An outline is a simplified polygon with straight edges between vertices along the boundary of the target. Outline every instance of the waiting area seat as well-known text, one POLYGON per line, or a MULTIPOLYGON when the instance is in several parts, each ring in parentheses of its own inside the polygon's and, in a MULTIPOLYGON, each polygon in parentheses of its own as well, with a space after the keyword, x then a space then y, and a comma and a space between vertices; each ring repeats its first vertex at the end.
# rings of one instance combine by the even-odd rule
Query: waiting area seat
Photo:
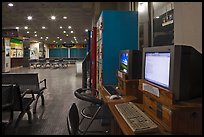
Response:
POLYGON ((14 94, 13 85, 11 84, 2 84, 2 132, 3 136, 5 134, 5 130, 12 124, 13 120, 13 112, 14 98, 14 94))
POLYGON ((47 87, 46 83, 46 79, 41 80, 39 81, 38 73, 2 73, 2 84, 18 84, 20 89, 20 92, 23 93, 26 91, 27 92, 31 94, 32 93, 36 95, 36 98, 33 107, 33 113, 36 113, 36 111, 38 100, 41 96, 41 103, 44 107, 44 94, 43 96, 44 91, 47 87))
MULTIPOLYGON (((9 125, 13 120, 13 113, 16 111, 20 111, 20 114, 19 114, 14 126, 16 128, 21 120, 25 114, 26 112, 28 116, 28 119, 29 123, 32 123, 32 115, 30 109, 31 104, 32 104, 35 99, 35 97, 32 91, 27 90, 22 93, 18 84, 2 84, 2 88, 5 89, 6 87, 10 88, 10 89, 6 91, 4 89, 4 93, 7 92, 6 94, 3 94, 2 98, 6 98, 6 96, 11 96, 9 97, 13 98, 13 103, 9 105, 10 107, 10 111, 13 111, 9 113, 11 113, 9 125), (31 95, 30 93, 31 91, 31 95)), ((5 109, 5 104, 3 108, 2 106, 2 110, 4 107, 4 110, 9 110, 7 109, 9 108, 5 109)), ((5 128, 5 123, 7 122, 4 122, 4 126, 5 128)), ((8 108, 8 103, 7 106, 8 108)), ((3 115, 2 116, 3 118, 3 115)))

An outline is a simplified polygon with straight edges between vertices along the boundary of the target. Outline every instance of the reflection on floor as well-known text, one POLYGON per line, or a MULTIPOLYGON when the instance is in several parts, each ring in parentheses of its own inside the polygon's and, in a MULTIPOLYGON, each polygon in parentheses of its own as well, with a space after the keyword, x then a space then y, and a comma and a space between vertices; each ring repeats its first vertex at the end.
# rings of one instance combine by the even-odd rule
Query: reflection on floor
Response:
MULTIPOLYGON (((76 66, 71 64, 68 68, 64 69, 37 69, 21 68, 10 71, 13 72, 38 72, 39 76, 39 79, 47 78, 47 88, 44 93, 45 97, 45 105, 43 108, 41 105, 41 99, 38 100, 37 113, 33 115, 33 119, 32 124, 28 123, 26 113, 23 118, 19 123, 18 127, 14 130, 14 124, 12 125, 6 130, 6 134, 11 135, 68 135, 66 120, 68 110, 73 102, 76 102, 79 110, 89 104, 86 102, 78 99, 74 96, 73 92, 78 88, 82 87, 82 79, 81 75, 76 75, 76 66)), ((101 130, 110 129, 109 126, 101 126, 101 120, 95 120, 92 124, 89 130, 101 130)), ((18 112, 14 112, 14 123, 18 115, 18 112)), ((82 127, 86 126, 86 122, 84 120, 82 127)))

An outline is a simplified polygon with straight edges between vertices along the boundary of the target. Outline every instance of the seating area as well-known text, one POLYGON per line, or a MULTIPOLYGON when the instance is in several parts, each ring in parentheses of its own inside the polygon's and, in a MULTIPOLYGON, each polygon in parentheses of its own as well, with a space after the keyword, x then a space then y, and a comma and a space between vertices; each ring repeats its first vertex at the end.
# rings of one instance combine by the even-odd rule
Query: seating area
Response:
POLYGON ((41 96, 42 107, 44 104, 44 97, 43 93, 44 91, 47 87, 46 83, 46 79, 41 80, 39 81, 38 73, 2 73, 2 84, 17 84, 19 85, 19 89, 21 93, 27 92, 28 93, 36 95, 36 97, 33 108, 33 113, 36 113, 36 109, 38 101, 38 100, 41 96))
POLYGON ((41 58, 39 59, 30 59, 29 62, 29 68, 34 69, 45 69, 50 68, 54 69, 59 68, 66 68, 70 65, 68 64, 74 64, 77 62, 75 61, 81 60, 83 59, 77 58, 41 58))

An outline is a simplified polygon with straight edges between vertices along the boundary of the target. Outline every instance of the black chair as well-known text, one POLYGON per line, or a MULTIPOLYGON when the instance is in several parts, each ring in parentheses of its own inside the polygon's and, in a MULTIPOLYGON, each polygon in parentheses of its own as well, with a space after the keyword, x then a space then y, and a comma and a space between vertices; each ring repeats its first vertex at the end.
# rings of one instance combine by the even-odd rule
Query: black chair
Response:
MULTIPOLYGON (((89 135, 93 135, 93 133, 98 133, 98 131, 84 131, 80 130, 80 123, 79 112, 77 107, 75 103, 73 103, 68 112, 67 119, 67 126, 69 134, 70 135, 85 135, 87 133, 92 133, 89 135)), ((102 133, 106 134, 105 132, 102 133)))
POLYGON ((34 95, 32 92, 33 91, 27 90, 22 93, 21 92, 19 86, 20 85, 14 84, 13 83, 14 95, 14 100, 13 111, 20 111, 20 113, 16 121, 14 126, 15 128, 17 127, 19 122, 23 117, 26 112, 28 116, 28 122, 31 123, 32 123, 32 115, 30 110, 30 106, 33 102, 35 100, 34 95), (30 96, 31 94, 31 98, 30 96))
POLYGON ((67 126, 69 134, 70 135, 78 135, 82 133, 83 132, 79 130, 79 116, 78 109, 75 103, 74 102, 68 112, 67 121, 67 126))
MULTIPOLYGON (((90 119, 90 121, 86 129, 83 131, 84 133, 85 134, 95 119, 105 119, 109 118, 104 115, 103 111, 101 111, 103 107, 104 103, 103 100, 98 99, 97 97, 92 95, 92 93, 99 92, 95 89, 80 88, 76 90, 75 89, 74 95, 79 99, 84 100, 82 101, 87 101, 91 103, 89 106, 83 108, 80 113, 81 113, 82 117, 82 118, 79 123, 79 125, 81 124, 84 119, 84 118, 89 119, 90 119), (87 93, 87 91, 89 92, 91 93, 87 93)), ((94 131, 97 132, 101 132, 106 134, 109 132, 107 131, 94 131)))
POLYGON ((11 84, 2 84, 2 132, 3 136, 5 134, 5 130, 12 124, 13 120, 13 106, 14 102, 13 85, 11 84))

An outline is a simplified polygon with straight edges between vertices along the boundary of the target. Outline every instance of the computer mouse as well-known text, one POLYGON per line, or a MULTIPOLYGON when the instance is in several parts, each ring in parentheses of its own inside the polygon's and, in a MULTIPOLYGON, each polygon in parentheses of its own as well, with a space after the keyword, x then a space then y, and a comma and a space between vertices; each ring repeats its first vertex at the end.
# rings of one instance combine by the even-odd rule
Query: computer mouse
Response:
POLYGON ((122 97, 118 95, 111 95, 110 98, 111 100, 120 99, 122 97))

